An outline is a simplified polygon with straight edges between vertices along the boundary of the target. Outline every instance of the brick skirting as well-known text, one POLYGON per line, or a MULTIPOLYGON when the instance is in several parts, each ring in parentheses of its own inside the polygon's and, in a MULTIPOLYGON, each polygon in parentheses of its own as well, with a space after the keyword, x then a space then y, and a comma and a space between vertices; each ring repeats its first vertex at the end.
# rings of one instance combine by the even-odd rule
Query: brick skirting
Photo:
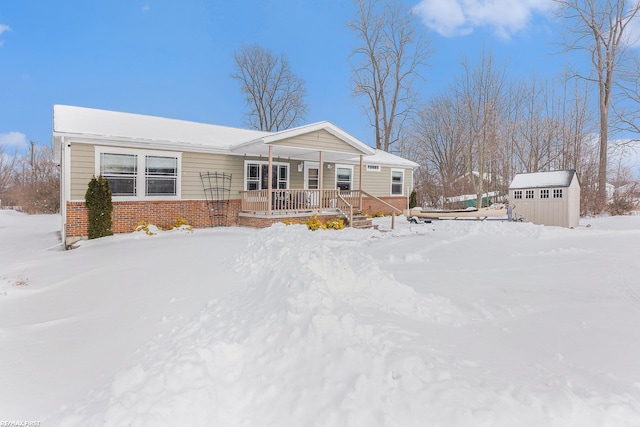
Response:
MULTIPOLYGON (((170 228, 180 216, 195 228, 206 228, 212 225, 209 218, 207 202, 203 200, 175 200, 173 201, 137 201, 113 202, 112 223, 112 229, 114 233, 124 233, 131 232, 142 221, 148 222, 163 228, 170 228)), ((84 202, 66 202, 66 224, 65 233, 68 241, 75 241, 88 235, 88 226, 87 211, 84 202)), ((229 226, 236 225, 262 228, 267 227, 276 222, 281 222, 292 217, 283 215, 270 218, 253 215, 239 215, 241 211, 241 200, 229 200, 227 220, 223 225, 229 226)), ((376 200, 364 197, 363 202, 363 211, 370 214, 381 213, 390 214, 392 209, 376 200)), ((402 210, 406 209, 407 197, 380 197, 386 202, 402 210)), ((296 219, 304 220, 310 217, 295 215, 296 219)), ((330 218, 323 215, 323 219, 330 218)))
MULTIPOLYGON (((112 229, 114 233, 122 233, 131 232, 142 221, 148 222, 163 228, 170 228, 177 219, 182 217, 191 225, 196 228, 211 227, 207 202, 203 200, 177 200, 175 201, 137 201, 113 202, 112 223, 112 229)), ((86 237, 88 233, 88 219, 87 210, 84 202, 67 202, 66 209, 66 237, 86 237)), ((240 200, 229 200, 227 221, 219 225, 231 226, 237 224, 237 218, 241 205, 240 200)), ((213 225, 217 225, 215 218, 213 225)))

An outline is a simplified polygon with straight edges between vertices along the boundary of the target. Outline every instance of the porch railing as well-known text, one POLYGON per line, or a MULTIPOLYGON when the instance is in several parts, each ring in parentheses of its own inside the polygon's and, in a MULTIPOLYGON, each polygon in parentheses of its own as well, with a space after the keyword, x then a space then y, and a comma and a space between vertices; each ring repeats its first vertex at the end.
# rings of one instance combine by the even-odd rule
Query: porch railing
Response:
POLYGON ((273 189, 269 195, 269 190, 251 190, 242 192, 242 204, 241 208, 243 212, 266 213, 290 213, 310 211, 314 211, 319 212, 325 210, 338 208, 339 200, 339 189, 323 190, 281 189, 273 189))
POLYGON ((391 209, 392 215, 392 229, 395 222, 395 215, 403 211, 394 206, 364 191, 358 190, 343 191, 338 189, 316 190, 292 189, 272 189, 269 194, 269 190, 255 190, 243 191, 241 208, 243 212, 249 212, 261 214, 278 214, 311 212, 318 213, 330 210, 339 211, 348 217, 350 224, 353 219, 354 211, 362 211, 362 197, 367 197, 377 200, 391 209))

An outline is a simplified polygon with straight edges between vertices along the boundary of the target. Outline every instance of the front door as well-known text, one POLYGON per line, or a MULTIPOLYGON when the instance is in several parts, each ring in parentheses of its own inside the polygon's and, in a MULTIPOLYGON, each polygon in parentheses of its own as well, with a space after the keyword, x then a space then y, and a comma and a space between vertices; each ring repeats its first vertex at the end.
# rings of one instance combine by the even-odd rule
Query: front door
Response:
MULTIPOLYGON (((304 167, 304 190, 319 190, 319 162, 305 162, 304 167)), ((309 191, 307 198, 308 204, 313 207, 318 206, 319 202, 319 191, 309 191)))

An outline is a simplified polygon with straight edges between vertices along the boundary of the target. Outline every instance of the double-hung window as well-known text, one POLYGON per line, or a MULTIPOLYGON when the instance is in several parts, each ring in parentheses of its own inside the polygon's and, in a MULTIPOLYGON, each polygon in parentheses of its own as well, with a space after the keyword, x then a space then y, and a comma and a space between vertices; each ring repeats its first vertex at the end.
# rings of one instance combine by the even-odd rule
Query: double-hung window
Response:
POLYGON ((349 191, 352 189, 353 177, 353 167, 351 166, 340 165, 336 165, 336 188, 345 191, 349 191))
POLYGON ((404 174, 404 170, 399 170, 391 169, 391 195, 403 195, 404 174))
POLYGON ((106 147, 96 147, 96 175, 101 175, 109 181, 113 197, 132 198, 174 198, 179 197, 179 183, 181 154, 177 153, 141 150, 135 150, 106 147))

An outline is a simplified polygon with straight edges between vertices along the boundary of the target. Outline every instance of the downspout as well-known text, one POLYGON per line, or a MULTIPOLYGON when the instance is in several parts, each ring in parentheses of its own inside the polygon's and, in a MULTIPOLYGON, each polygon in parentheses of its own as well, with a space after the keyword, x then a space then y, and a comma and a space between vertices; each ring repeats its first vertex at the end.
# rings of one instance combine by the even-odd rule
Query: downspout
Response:
POLYGON ((361 153, 360 157, 359 174, 359 209, 361 213, 363 209, 363 193, 362 195, 363 187, 363 156, 361 153))
POLYGON ((71 155, 70 150, 71 145, 67 143, 64 136, 60 136, 61 142, 60 146, 61 151, 60 156, 61 165, 60 182, 60 195, 61 223, 61 234, 63 246, 66 250, 67 246, 66 226, 67 218, 67 207, 66 203, 70 200, 71 188, 71 165, 70 159, 71 155))
POLYGON ((322 150, 319 153, 319 187, 320 209, 321 213, 324 207, 324 182, 323 184, 324 179, 323 177, 324 175, 323 154, 322 150))
POLYGON ((269 145, 268 150, 268 183, 267 190, 268 188, 267 205, 267 213, 268 217, 272 217, 272 170, 273 158, 272 147, 273 146, 269 145))

